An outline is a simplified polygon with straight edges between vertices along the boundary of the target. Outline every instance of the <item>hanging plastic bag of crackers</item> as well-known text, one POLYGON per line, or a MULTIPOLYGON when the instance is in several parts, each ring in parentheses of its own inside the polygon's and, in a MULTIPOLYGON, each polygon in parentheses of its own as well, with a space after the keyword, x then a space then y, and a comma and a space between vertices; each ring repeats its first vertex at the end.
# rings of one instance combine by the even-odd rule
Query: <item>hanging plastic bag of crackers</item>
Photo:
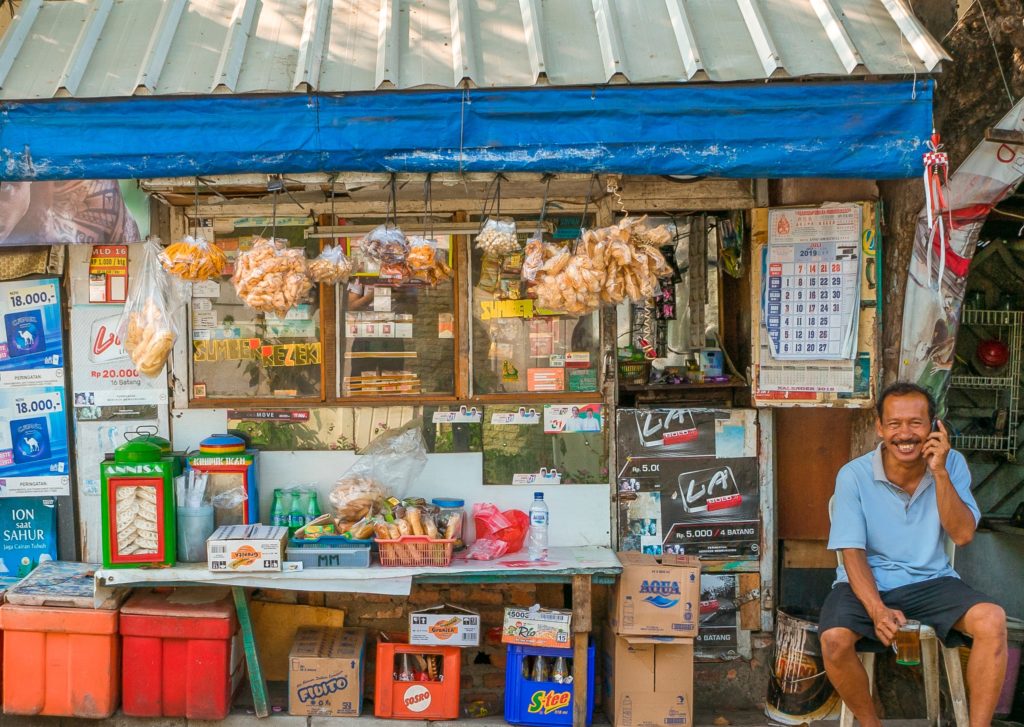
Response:
POLYGON ((142 375, 152 378, 158 376, 163 370, 178 333, 175 312, 182 309, 172 279, 162 267, 160 259, 163 249, 159 239, 151 237, 143 245, 143 259, 140 273, 132 278, 125 306, 118 324, 118 336, 132 361, 142 375))

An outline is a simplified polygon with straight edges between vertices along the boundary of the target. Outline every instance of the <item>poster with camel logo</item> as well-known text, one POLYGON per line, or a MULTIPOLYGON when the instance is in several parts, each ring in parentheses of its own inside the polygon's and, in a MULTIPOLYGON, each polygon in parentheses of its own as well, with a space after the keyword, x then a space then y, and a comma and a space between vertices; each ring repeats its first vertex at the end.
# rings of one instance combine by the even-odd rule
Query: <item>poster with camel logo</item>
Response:
POLYGON ((11 387, 0 388, 0 444, 0 498, 31 495, 65 496, 70 494, 69 452, 64 387, 60 385, 51 386, 11 387))
MULTIPOLYGON (((3 320, 0 326, 0 372, 23 371, 60 368, 65 365, 62 338, 59 281, 56 277, 0 283, 0 316, 3 320)), ((0 375, 0 386, 10 382, 0 375)))

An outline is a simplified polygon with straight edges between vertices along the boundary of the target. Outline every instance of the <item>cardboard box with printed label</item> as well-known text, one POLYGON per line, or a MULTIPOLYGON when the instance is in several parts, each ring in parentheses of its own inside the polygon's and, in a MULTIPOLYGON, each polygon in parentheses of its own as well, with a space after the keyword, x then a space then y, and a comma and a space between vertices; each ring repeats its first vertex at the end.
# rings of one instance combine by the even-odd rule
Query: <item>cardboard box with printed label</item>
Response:
POLYGON ((563 648, 571 644, 571 623, 572 611, 545 609, 535 606, 531 608, 505 608, 502 635, 502 643, 555 648, 563 648))
POLYGON ((698 631, 700 591, 700 560, 690 556, 665 555, 660 561, 652 555, 629 551, 617 553, 623 568, 610 600, 610 621, 614 632, 621 635, 644 636, 664 636, 680 638, 695 638, 698 631))
POLYGON ((363 676, 365 658, 365 630, 348 628, 301 627, 297 632, 289 657, 289 713, 293 715, 334 716, 359 716, 362 708, 363 676))
POLYGON ((450 605, 445 604, 410 613, 409 643, 416 645, 439 645, 461 647, 480 646, 480 618, 477 613, 450 605))
POLYGON ((694 649, 692 639, 667 639, 659 637, 625 637, 614 634, 610 628, 606 628, 602 657, 603 663, 605 712, 614 727, 664 727, 670 725, 690 726, 693 719, 693 663, 694 649))
POLYGON ((288 534, 287 528, 279 526, 270 526, 255 524, 247 525, 225 525, 220 527, 207 539, 208 569, 212 571, 233 571, 254 572, 281 571, 288 534))

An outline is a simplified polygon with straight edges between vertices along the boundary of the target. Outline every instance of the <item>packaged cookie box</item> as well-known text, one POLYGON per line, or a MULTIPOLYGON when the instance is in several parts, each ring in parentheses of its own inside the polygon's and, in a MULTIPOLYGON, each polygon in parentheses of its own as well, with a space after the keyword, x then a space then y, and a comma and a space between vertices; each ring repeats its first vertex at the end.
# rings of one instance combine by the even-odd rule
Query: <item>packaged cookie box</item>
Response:
POLYGON ((284 526, 252 525, 227 525, 219 527, 207 540, 208 569, 212 571, 225 572, 270 572, 282 570, 289 531, 284 526))

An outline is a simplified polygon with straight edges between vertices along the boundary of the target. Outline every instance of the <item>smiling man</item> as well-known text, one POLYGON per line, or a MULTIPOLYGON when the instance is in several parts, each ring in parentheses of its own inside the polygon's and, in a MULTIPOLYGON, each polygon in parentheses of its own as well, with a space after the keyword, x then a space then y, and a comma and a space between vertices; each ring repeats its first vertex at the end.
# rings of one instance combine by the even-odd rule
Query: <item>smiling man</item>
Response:
POLYGON ((989 726, 1003 682, 1007 658, 1005 613, 991 599, 961 582, 945 552, 945 538, 962 547, 971 541, 981 515, 970 490, 970 475, 963 455, 951 450, 945 424, 935 419, 935 404, 927 390, 910 383, 897 383, 884 390, 878 399, 876 430, 882 441, 875 450, 846 464, 837 476, 828 549, 842 552, 843 558, 833 589, 822 607, 819 630, 827 675, 862 726, 879 726, 865 672, 856 654, 856 643, 864 638, 875 651, 891 645, 901 624, 912 618, 932 627, 947 646, 962 643, 966 633, 974 640, 966 675, 970 691, 970 726, 989 726))

